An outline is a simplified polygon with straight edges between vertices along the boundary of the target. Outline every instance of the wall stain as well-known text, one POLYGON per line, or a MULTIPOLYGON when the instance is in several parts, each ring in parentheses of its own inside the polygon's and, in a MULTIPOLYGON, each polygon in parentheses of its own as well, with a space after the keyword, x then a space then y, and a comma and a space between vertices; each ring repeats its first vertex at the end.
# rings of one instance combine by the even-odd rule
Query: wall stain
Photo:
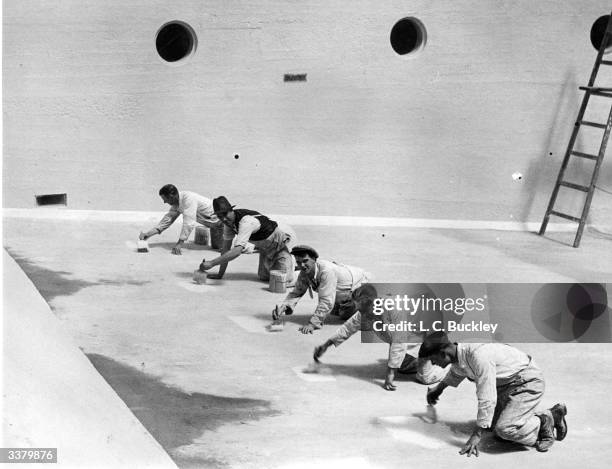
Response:
POLYGON ((227 397, 201 393, 188 394, 177 388, 166 385, 160 380, 137 369, 118 362, 108 357, 97 354, 86 354, 96 369, 105 379, 143 425, 168 453, 180 467, 225 467, 227 463, 208 458, 195 461, 194 456, 184 456, 173 454, 172 450, 191 443, 205 432, 214 431, 222 425, 230 423, 244 424, 248 421, 256 421, 265 417, 280 415, 279 411, 270 408, 270 402, 265 400, 227 397))

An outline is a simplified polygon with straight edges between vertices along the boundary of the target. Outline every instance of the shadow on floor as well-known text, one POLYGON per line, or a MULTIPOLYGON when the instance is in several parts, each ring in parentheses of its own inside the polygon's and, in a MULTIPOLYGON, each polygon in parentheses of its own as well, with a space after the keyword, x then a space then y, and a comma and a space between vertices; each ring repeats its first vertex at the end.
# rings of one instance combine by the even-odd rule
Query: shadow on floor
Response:
MULTIPOLYGON (((478 447, 480 452, 490 454, 498 454, 529 451, 529 449, 523 445, 503 440, 496 437, 491 431, 487 431, 483 433, 480 443, 478 447)), ((460 449, 469 438, 476 425, 476 421, 452 422, 439 420, 435 425, 440 425, 449 429, 453 438, 450 443, 460 449)))
MULTIPOLYGON (((254 264, 254 273, 244 272, 233 272, 229 271, 230 267, 228 267, 228 272, 224 275, 224 279, 231 280, 242 280, 253 281, 262 284, 268 284, 267 281, 260 280, 256 272, 257 268, 257 264, 254 264)), ((216 269, 213 269, 213 273, 216 273, 216 269)))
POLYGON ((100 285, 112 286, 133 285, 140 286, 151 282, 149 281, 121 281, 106 279, 99 279, 95 281, 87 281, 76 278, 72 278, 73 273, 65 271, 55 271, 42 266, 20 255, 8 248, 5 249, 9 254, 17 263, 34 285, 44 299, 48 303, 56 297, 72 295, 85 288, 100 285))
POLYGON ((379 359, 376 363, 371 363, 355 365, 333 364, 325 363, 325 355, 321 359, 321 361, 325 367, 329 368, 334 376, 343 375, 363 380, 380 387, 380 384, 373 381, 375 379, 385 380, 387 359, 379 359))
MULTIPOLYGON (((466 252, 476 252, 484 247, 492 249, 504 255, 529 265, 575 279, 607 278, 608 266, 602 257, 607 250, 593 245, 603 242, 595 239, 590 240, 593 246, 589 248, 579 251, 571 247, 574 237, 573 233, 548 233, 544 236, 539 236, 536 232, 512 233, 495 233, 491 231, 463 230, 445 230, 441 236, 460 242, 466 252), (503 237, 507 241, 501 241, 496 240, 503 237)), ((517 272, 516 281, 520 281, 523 274, 517 272)))
POLYGON ((191 443, 205 432, 212 431, 225 424, 246 424, 251 421, 256 421, 262 418, 279 415, 280 412, 270 408, 270 402, 263 400, 227 397, 201 393, 189 394, 163 383, 159 379, 99 354, 87 354, 88 359, 130 409, 142 424, 181 467, 221 467, 225 465, 219 461, 199 460, 199 466, 192 456, 181 463, 180 456, 173 455, 172 450, 191 443))

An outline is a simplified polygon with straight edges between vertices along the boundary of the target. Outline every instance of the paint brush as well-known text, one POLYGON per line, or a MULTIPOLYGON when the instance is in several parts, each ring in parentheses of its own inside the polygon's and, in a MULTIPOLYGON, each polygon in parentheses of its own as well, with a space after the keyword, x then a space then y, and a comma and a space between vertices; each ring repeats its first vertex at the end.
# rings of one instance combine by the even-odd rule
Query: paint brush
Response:
POLYGON ((278 305, 276 305, 275 308, 273 315, 274 320, 273 321, 269 326, 268 328, 270 332, 279 332, 283 330, 284 330, 284 320, 283 322, 282 317, 280 314, 278 305))
POLYGON ((424 415, 423 420, 427 423, 433 424, 437 423, 437 412, 434 405, 428 404, 426 407, 425 417, 424 415))

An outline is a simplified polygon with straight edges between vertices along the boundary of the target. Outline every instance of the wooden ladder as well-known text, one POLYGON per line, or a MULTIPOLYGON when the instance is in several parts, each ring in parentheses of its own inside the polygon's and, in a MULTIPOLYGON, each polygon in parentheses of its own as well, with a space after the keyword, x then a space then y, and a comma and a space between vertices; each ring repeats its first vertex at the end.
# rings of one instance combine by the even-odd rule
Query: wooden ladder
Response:
POLYGON ((604 53, 612 39, 612 14, 611 14, 603 37, 591 75, 587 86, 578 87, 585 92, 574 127, 545 215, 539 232, 542 236, 545 232, 551 215, 579 223, 573 245, 574 249, 579 246, 596 186, 598 175, 605 153, 612 126, 612 104, 606 124, 587 121, 583 119, 591 96, 599 96, 612 99, 612 88, 595 87, 595 81, 601 64, 602 65, 612 66, 612 60, 603 60, 604 53), (580 218, 553 210, 561 186, 574 190, 585 192, 586 197, 580 218), (568 182, 564 178, 565 171, 572 156, 594 161, 592 176, 588 186, 568 182), (581 126, 588 126, 603 129, 604 131, 598 154, 596 155, 575 151, 574 147, 581 126))

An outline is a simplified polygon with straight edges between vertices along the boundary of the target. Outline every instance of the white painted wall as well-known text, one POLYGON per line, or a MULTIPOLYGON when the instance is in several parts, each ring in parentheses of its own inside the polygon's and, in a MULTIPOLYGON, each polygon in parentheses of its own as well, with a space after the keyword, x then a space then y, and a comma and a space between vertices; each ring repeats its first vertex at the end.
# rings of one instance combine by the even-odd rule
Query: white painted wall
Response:
MULTIPOLYGON (((589 41, 590 26, 599 16, 609 13, 610 3, 603 0, 494 0, 394 1, 340 0, 230 1, 11 0, 4 2, 4 207, 32 207, 35 193, 67 192, 70 209, 162 210, 157 191, 166 182, 210 196, 227 195, 234 204, 271 213, 383 216, 537 221, 541 219, 582 97, 576 88, 587 81, 596 53, 589 41), (182 66, 171 66, 160 60, 155 49, 155 34, 161 25, 173 19, 188 22, 198 34, 198 51, 182 66), (427 48, 415 57, 400 57, 390 48, 389 33, 396 21, 407 16, 417 16, 428 29, 427 48), (308 73, 307 83, 283 83, 283 73, 308 73), (511 175, 518 171, 524 175, 522 182, 514 182, 511 175)), ((611 195, 596 193, 592 213, 595 220, 612 218, 611 195)), ((612 187, 612 163, 606 161, 600 179, 602 187, 612 187)), ((575 193, 565 203, 576 210, 582 204, 575 193)), ((574 168, 579 176, 591 163, 582 162, 574 168)))

